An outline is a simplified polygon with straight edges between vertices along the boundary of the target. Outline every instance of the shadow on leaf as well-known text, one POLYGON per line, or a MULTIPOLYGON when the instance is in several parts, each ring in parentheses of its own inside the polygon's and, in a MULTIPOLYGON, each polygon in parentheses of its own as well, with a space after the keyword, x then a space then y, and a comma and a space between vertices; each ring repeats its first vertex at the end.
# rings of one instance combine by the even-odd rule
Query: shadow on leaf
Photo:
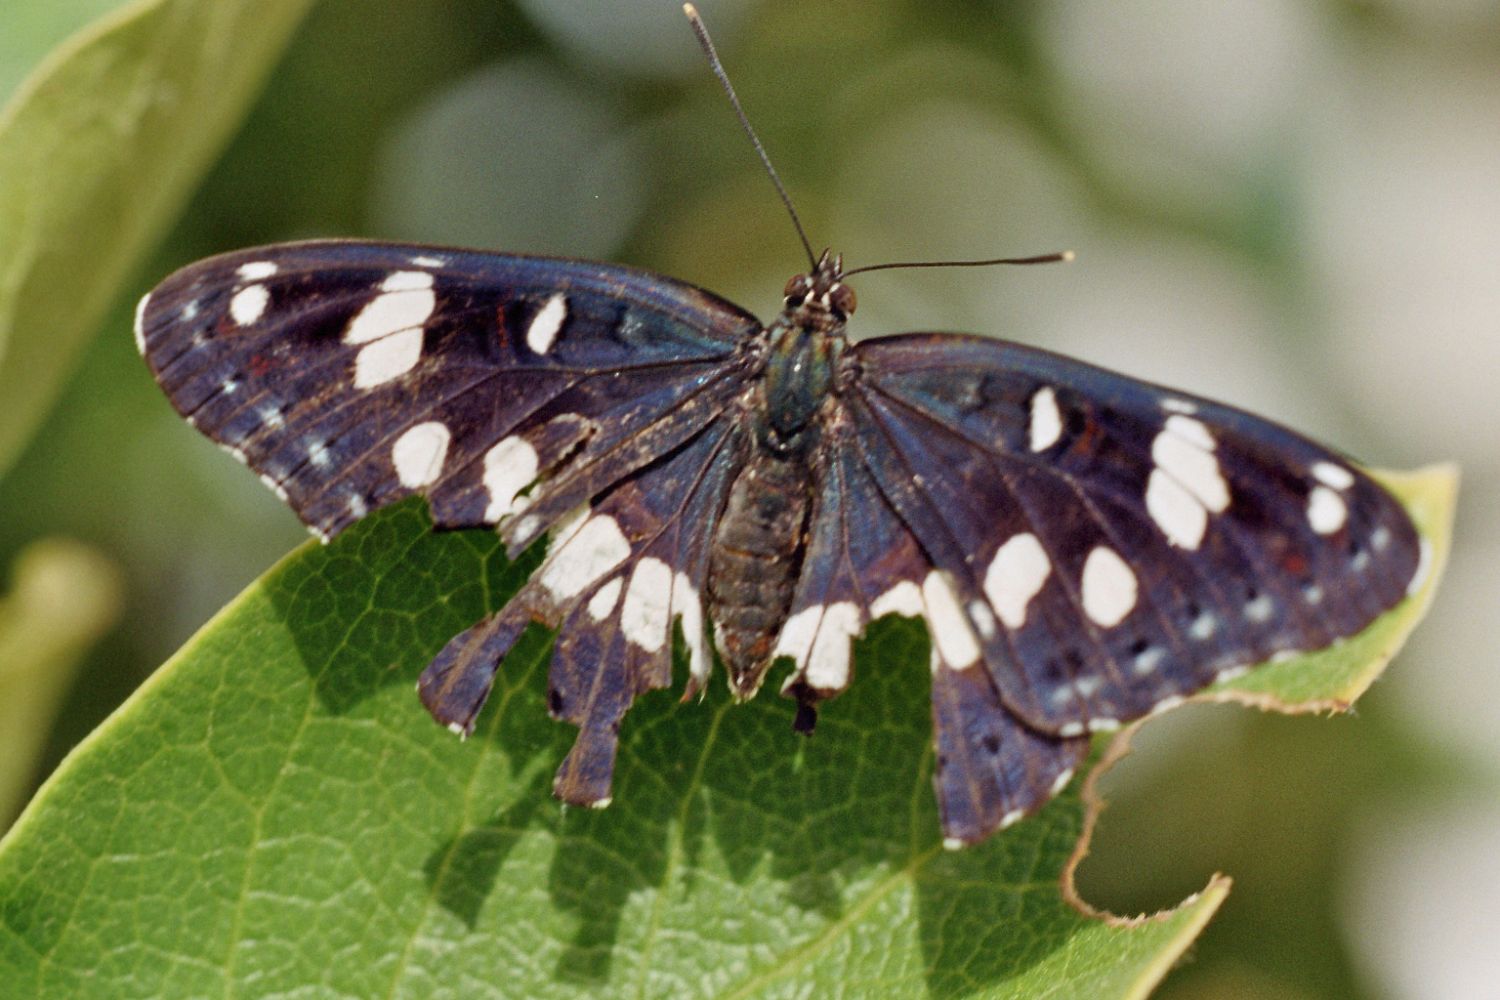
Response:
MULTIPOLYGON (((597 986, 611 979, 626 915, 649 914, 653 927, 631 926, 631 960, 652 963, 652 948, 686 948, 692 935, 711 935, 745 950, 746 972, 758 977, 792 976, 846 936, 896 934, 915 915, 927 990, 940 997, 1006 981, 1063 946, 1082 920, 1061 898, 1056 878, 1078 834, 1081 812, 1073 795, 977 849, 943 852, 932 789, 927 635, 917 622, 889 620, 875 624, 855 652, 860 675, 848 693, 826 704, 811 738, 793 732, 794 703, 774 695, 778 678, 751 704, 734 705, 721 681, 698 704, 679 704, 675 690, 641 697, 624 722, 612 806, 604 810, 566 809, 550 797, 551 779, 576 731, 549 718, 545 697, 551 634, 530 629, 504 662, 473 739, 461 748, 441 728, 415 725, 419 741, 461 761, 446 784, 434 782, 426 809, 457 821, 432 842, 422 869, 432 900, 472 933, 483 934, 496 909, 536 883, 517 855, 546 857, 546 889, 554 913, 567 915, 552 973, 560 981, 597 986)), ((510 565, 491 533, 433 533, 420 504, 404 503, 358 524, 320 553, 292 564, 277 598, 323 710, 344 716, 393 683, 408 687, 448 638, 505 602, 541 556, 537 550, 510 565)), ((426 716, 413 694, 409 711, 426 716)), ((685 676, 679 639, 677 677, 685 676)))

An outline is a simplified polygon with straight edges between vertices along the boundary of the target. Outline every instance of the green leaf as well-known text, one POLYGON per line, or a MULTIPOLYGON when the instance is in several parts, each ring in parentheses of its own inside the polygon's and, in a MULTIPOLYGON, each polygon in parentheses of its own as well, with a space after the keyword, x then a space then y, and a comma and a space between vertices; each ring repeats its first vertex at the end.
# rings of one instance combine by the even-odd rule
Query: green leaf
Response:
MULTIPOLYGON (((330 546, 301 548, 218 616, 66 761, 0 846, 0 977, 14 997, 232 996, 828 996, 1143 997, 1180 956, 1225 896, 1223 878, 1174 911, 1133 921, 1097 920, 1068 905, 1059 887, 1086 822, 1076 790, 977 849, 942 851, 932 791, 926 638, 915 622, 881 621, 859 648, 860 677, 847 694, 827 705, 811 740, 791 733, 793 705, 774 696, 732 706, 719 682, 702 704, 681 704, 667 691, 646 696, 625 721, 614 804, 604 811, 565 810, 549 797, 550 778, 574 731, 547 719, 544 676, 550 637, 536 629, 510 654, 474 738, 463 744, 428 719, 411 690, 417 674, 449 637, 512 594, 536 557, 508 565, 489 532, 432 533, 418 504, 408 502, 366 519, 330 546)), ((1451 506, 1431 503, 1440 475, 1413 493, 1413 508, 1441 555, 1451 506)), ((1414 621, 1425 595, 1383 618, 1414 621)))
POLYGON ((0 112, 0 395, 7 411, 0 425, 0 475, 9 466, 44 416, 85 340, 98 326, 143 253, 159 238, 231 134, 309 4, 309 0, 141 0, 90 27, 52 53, 0 112))
POLYGON ((118 571, 112 563, 87 546, 64 539, 49 539, 32 543, 14 561, 12 589, 0 599, 0 825, 14 815, 31 780, 58 705, 71 682, 80 657, 118 617, 122 594, 118 571))

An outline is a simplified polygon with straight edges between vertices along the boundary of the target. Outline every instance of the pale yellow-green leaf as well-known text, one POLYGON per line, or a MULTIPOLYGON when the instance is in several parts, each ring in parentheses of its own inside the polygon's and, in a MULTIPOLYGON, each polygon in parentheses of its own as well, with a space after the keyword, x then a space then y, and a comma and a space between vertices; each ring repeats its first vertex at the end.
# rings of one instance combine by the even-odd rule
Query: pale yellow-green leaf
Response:
POLYGON ((69 372, 79 348, 95 330, 144 253, 160 237, 224 145, 308 7, 310 0, 137 0, 89 27, 51 53, 0 111, 0 396, 6 416, 0 423, 0 475, 28 441, 69 372))
POLYGON ((61 697, 67 690, 81 655, 118 617, 122 595, 121 581, 114 565, 90 547, 64 539, 48 539, 33 543, 14 560, 8 592, 0 596, 0 825, 4 824, 20 806, 61 697))

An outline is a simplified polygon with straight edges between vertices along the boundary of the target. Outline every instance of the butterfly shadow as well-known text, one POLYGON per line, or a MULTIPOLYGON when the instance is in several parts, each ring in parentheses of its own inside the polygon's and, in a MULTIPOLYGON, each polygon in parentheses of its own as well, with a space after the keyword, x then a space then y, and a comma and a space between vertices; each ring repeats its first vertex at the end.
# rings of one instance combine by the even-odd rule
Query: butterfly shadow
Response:
MULTIPOLYGON (((475 933, 501 910, 525 906, 537 887, 523 867, 544 862, 551 909, 568 915, 571 931, 553 963, 554 978, 585 986, 609 980, 626 912, 654 893, 665 893, 666 905, 727 928, 755 913, 790 913, 786 934, 814 938, 898 874, 912 886, 927 990, 937 996, 966 995, 976 984, 1006 981, 1063 945, 1079 917, 1063 903, 1053 870, 1038 868, 1042 837, 1069 837, 1075 803, 1065 802, 974 849, 944 853, 932 790, 927 638, 917 622, 878 622, 856 648, 857 680, 847 693, 826 704, 811 738, 792 731, 795 704, 775 695, 783 671, 774 672, 759 699, 736 706, 717 677, 702 702, 682 704, 674 690, 642 696, 625 719, 610 809, 564 808, 550 796, 552 776, 577 731, 548 717, 545 686, 552 636, 541 628, 530 630, 502 664, 494 692, 468 745, 460 748, 410 699, 412 737, 464 758, 474 778, 462 792, 488 812, 477 824, 462 817, 471 804, 434 789, 431 810, 460 828, 435 836, 420 868, 433 901, 475 933)), ((299 560, 275 593, 322 710, 331 715, 396 712, 393 684, 407 688, 448 637, 499 606, 519 587, 541 553, 508 563, 490 533, 433 533, 421 507, 403 503, 361 522, 312 558, 299 560)), ((679 638, 677 677, 687 670, 679 638)))
POLYGON ((352 526, 329 545, 296 555, 285 582, 270 593, 294 640, 322 710, 333 716, 345 716, 391 685, 414 686, 417 674, 448 640, 500 606, 518 590, 544 554, 539 546, 509 562, 491 531, 435 531, 420 498, 412 498, 375 513, 352 526))
MULTIPOLYGON (((561 738, 547 741, 554 754, 521 796, 489 822, 446 843, 435 853, 446 875, 433 886, 439 902, 473 926, 527 824, 556 836, 546 880, 552 906, 571 915, 575 930, 555 961, 554 975, 562 981, 597 985, 609 980, 626 911, 654 892, 698 918, 759 936, 746 914, 791 912, 786 932, 814 937, 901 872, 913 888, 927 990, 935 996, 967 996, 978 983, 1005 982, 1065 944, 1080 918, 1062 901, 1054 870, 1045 869, 1045 840, 1061 836, 1069 848, 1075 802, 1053 806, 1058 811, 963 852, 943 852, 932 790, 926 634, 915 622, 879 622, 855 655, 865 670, 850 691, 827 706, 812 738, 793 732, 794 704, 774 696, 774 677, 761 699, 735 706, 719 683, 700 704, 682 704, 668 691, 642 697, 625 721, 612 805, 603 811, 561 807, 549 798, 550 772, 572 738, 572 728, 545 720, 545 669, 531 670, 483 732, 505 755, 537 751, 539 718, 561 738)), ((514 675, 519 657, 513 653, 501 673, 514 675)), ((897 920, 888 933, 901 937, 897 920)))

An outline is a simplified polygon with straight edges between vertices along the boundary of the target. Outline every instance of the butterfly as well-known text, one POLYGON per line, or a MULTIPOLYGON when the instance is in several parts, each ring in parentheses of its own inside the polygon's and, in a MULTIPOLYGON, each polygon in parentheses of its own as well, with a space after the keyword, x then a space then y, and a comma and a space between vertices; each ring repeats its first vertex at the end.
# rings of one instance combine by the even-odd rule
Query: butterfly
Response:
POLYGON ((462 734, 471 733, 502 658, 532 621, 559 629, 547 686, 551 714, 580 728, 553 786, 566 803, 607 805, 621 721, 637 695, 671 685, 674 627, 686 645, 685 699, 705 688, 717 658, 736 699, 753 697, 779 657, 794 666, 781 691, 799 701, 796 727, 811 731, 818 705, 852 683, 851 641, 885 614, 922 618, 930 635, 936 795, 946 844, 973 844, 1040 807, 1072 779, 1093 734, 1165 708, 1254 664, 1328 646, 1358 632, 1421 585, 1429 552, 1402 507, 1357 465, 1287 429, 1239 410, 1033 348, 973 335, 914 333, 850 342, 845 327, 857 304, 838 256, 826 253, 785 287, 783 311, 768 325, 716 295, 667 277, 608 263, 383 243, 319 241, 273 245, 206 259, 172 274, 139 304, 138 348, 174 407, 195 427, 247 465, 325 542, 369 512, 414 494, 425 496, 438 529, 494 528, 512 556, 547 534, 546 559, 506 607, 453 638, 421 674, 419 696, 435 719, 462 734))

